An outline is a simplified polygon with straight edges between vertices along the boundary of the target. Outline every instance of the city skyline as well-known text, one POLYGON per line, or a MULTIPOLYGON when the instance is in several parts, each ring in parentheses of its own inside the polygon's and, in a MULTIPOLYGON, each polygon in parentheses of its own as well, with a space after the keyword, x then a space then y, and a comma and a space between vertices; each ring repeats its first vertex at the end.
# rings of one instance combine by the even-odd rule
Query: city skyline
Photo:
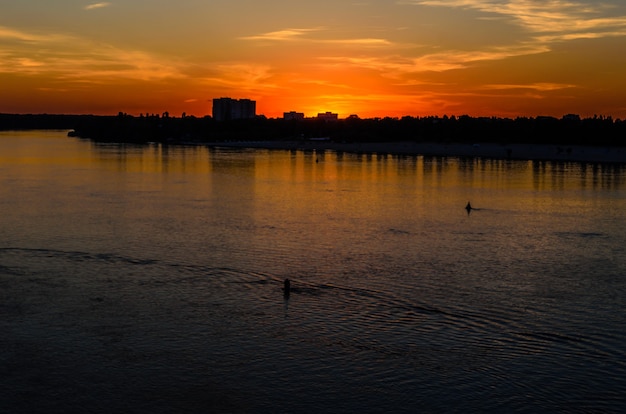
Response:
POLYGON ((121 111, 131 114, 168 112, 201 116, 211 114, 213 98, 223 96, 256 101, 256 113, 279 118, 286 111, 299 111, 310 117, 330 111, 344 118, 354 113, 362 117, 456 115, 512 117, 545 115, 560 117, 568 113, 626 118, 626 57, 621 51, 626 43, 626 5, 618 0, 597 1, 479 0, 365 0, 340 3, 323 0, 314 2, 230 0, 173 2, 133 0, 101 2, 70 0, 50 2, 0 0, 0 113, 74 113, 113 114, 121 111))

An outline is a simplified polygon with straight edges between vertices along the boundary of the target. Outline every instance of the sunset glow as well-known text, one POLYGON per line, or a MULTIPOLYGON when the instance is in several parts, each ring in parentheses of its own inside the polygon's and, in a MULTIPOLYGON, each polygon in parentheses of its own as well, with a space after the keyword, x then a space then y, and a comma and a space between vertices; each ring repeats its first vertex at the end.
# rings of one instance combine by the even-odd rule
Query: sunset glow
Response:
POLYGON ((357 113, 360 117, 454 115, 515 117, 575 113, 585 116, 602 115, 626 119, 626 4, 621 0, 363 0, 344 2, 320 0, 314 2, 230 0, 139 1, 135 0, 102 2, 69 0, 50 1, 0 1, 0 113, 159 113, 204 115, 211 114, 211 100, 216 97, 249 98, 257 101, 257 113, 279 118, 286 111, 304 112, 309 117, 329 110, 343 117, 357 113))

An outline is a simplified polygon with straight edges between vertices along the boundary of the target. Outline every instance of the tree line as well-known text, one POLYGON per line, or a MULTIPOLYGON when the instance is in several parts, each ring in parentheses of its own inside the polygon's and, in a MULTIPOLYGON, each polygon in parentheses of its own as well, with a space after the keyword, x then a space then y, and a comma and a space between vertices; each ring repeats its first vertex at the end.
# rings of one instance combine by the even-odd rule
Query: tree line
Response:
POLYGON ((388 118, 352 118, 333 121, 327 121, 315 118, 296 120, 275 119, 258 116, 254 119, 218 121, 208 116, 204 117, 186 116, 170 117, 168 113, 135 116, 120 113, 116 116, 74 115, 28 115, 0 114, 0 130, 39 129, 63 129, 72 130, 71 135, 98 141, 143 143, 147 142, 176 143, 193 143, 254 140, 287 141, 323 138, 339 142, 395 142, 399 141, 468 143, 487 142, 507 144, 518 143, 605 146, 626 146, 626 121, 602 116, 583 118, 576 115, 566 115, 561 118, 542 116, 534 117, 502 118, 497 117, 443 116, 388 118))

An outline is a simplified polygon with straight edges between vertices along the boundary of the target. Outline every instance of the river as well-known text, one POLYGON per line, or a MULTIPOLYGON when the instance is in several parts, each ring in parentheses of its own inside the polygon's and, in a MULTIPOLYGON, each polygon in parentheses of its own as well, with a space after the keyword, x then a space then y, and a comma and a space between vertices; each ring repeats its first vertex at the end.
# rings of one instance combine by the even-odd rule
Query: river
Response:
POLYGON ((0 413, 121 413, 311 413, 624 412, 626 397, 626 165, 569 163, 343 153, 330 151, 251 150, 186 146, 99 144, 66 136, 66 131, 0 132, 0 413), (293 290, 286 298, 281 289, 287 277, 293 290), (475 208, 468 213, 464 207, 469 200, 475 208))

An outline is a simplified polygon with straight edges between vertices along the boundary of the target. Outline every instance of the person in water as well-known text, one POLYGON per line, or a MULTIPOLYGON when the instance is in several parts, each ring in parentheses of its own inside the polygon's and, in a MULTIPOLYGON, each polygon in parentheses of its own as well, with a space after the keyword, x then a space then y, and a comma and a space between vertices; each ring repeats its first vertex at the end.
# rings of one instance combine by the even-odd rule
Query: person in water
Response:
POLYGON ((472 210, 472 207, 469 201, 468 202, 465 208, 468 211, 472 210))
POLYGON ((284 282, 283 292, 284 290, 284 296, 287 297, 290 295, 290 281, 289 279, 285 279, 284 282))

